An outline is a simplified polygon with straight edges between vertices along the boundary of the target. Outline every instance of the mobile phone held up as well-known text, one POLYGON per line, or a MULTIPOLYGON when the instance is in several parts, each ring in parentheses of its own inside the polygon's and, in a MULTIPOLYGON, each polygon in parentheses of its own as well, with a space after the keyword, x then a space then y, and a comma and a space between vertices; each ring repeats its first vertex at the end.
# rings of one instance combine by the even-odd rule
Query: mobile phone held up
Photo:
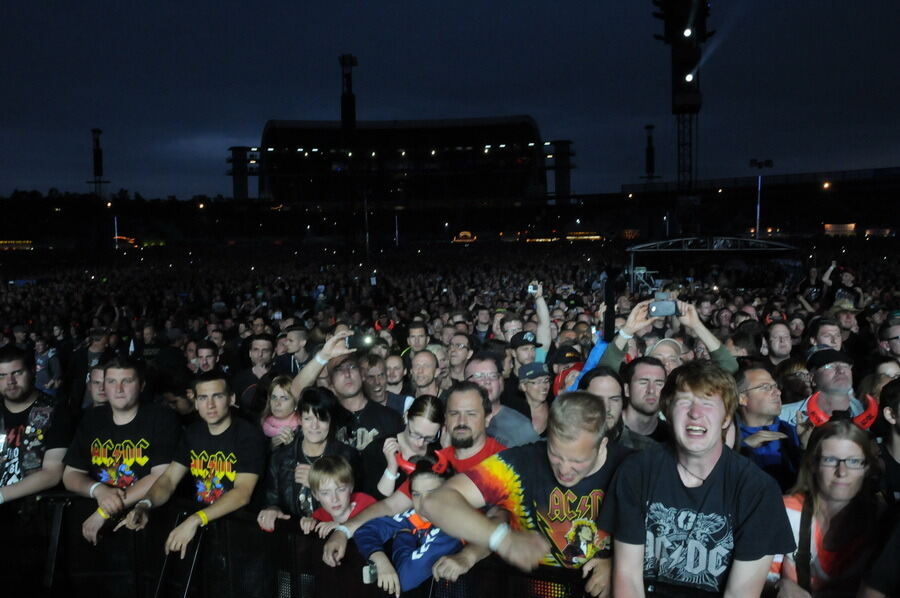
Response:
POLYGON ((533 296, 537 294, 538 290, 538 289, 537 285, 529 284, 527 290, 529 294, 533 296))
POLYGON ((676 301, 672 299, 669 293, 663 292, 656 292, 654 301, 649 304, 648 312, 651 317, 656 317, 677 316, 681 314, 678 311, 676 301))
POLYGON ((348 349, 355 349, 362 351, 369 349, 375 341, 373 335, 355 334, 345 339, 345 344, 348 349))

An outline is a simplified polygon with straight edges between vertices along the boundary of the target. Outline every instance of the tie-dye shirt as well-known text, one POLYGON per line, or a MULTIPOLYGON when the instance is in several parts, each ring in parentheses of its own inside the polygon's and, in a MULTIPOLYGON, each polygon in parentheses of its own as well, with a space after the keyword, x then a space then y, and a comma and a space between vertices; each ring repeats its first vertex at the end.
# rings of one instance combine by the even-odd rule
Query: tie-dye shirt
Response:
POLYGON ((562 486, 556 479, 548 459, 546 441, 530 444, 505 450, 487 459, 474 468, 465 473, 479 488, 486 504, 501 506, 512 514, 512 526, 516 529, 538 531, 552 547, 542 562, 547 565, 578 568, 595 556, 608 556, 610 547, 609 536, 597 528, 596 522, 611 478, 620 461, 627 455, 627 450, 609 444, 604 464, 599 470, 572 487, 562 486))

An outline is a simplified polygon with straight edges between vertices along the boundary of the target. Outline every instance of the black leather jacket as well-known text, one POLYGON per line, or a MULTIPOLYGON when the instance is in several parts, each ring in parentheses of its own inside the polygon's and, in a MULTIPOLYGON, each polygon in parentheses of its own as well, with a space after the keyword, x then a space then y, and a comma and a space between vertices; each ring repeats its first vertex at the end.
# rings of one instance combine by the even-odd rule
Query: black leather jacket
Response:
MULTIPOLYGON (((270 456, 265 486, 265 507, 277 506, 284 512, 296 518, 310 515, 320 505, 313 499, 310 490, 294 481, 294 472, 297 464, 309 463, 302 453, 302 435, 298 430, 293 443, 289 445, 283 445, 275 449, 270 456)), ((342 456, 347 459, 354 471, 354 478, 360 479, 360 467, 359 456, 356 450, 333 439, 328 439, 323 455, 342 456)), ((310 459, 313 463, 316 459, 310 459)))

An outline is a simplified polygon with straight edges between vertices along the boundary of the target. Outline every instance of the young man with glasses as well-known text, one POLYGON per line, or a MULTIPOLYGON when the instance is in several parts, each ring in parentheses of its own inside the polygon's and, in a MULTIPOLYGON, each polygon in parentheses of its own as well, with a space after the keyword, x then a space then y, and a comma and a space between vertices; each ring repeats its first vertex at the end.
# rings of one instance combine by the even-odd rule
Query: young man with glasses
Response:
POLYGON ((791 488, 796 480, 801 454, 800 441, 794 426, 779 418, 782 406, 780 389, 763 362, 744 365, 737 375, 738 392, 738 429, 740 436, 740 451, 776 480, 784 494, 791 488))
POLYGON ((450 368, 449 376, 453 381, 460 382, 465 379, 465 367, 467 362, 471 357, 473 353, 471 340, 467 334, 459 333, 453 335, 448 346, 448 352, 450 368))
POLYGON ((495 438, 501 443, 508 447, 518 446, 538 441, 541 437, 534 431, 531 420, 514 409, 502 405, 500 400, 503 390, 503 383, 500 365, 496 356, 492 353, 481 352, 475 354, 470 360, 465 369, 466 381, 474 382, 480 386, 486 391, 491 404, 491 420, 487 431, 489 435, 495 438))

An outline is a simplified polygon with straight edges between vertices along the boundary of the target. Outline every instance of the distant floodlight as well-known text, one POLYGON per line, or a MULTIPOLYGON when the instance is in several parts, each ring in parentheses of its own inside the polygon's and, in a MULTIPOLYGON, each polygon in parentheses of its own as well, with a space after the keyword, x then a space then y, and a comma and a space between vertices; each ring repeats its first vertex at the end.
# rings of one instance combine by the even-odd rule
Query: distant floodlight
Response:
POLYGON ((692 33, 692 29, 689 27, 687 28, 685 28, 683 32, 684 37, 687 38, 691 37, 692 33))
POLYGON ((693 73, 688 73, 685 77, 685 81, 689 83, 693 81, 694 80, 694 76, 693 73))

